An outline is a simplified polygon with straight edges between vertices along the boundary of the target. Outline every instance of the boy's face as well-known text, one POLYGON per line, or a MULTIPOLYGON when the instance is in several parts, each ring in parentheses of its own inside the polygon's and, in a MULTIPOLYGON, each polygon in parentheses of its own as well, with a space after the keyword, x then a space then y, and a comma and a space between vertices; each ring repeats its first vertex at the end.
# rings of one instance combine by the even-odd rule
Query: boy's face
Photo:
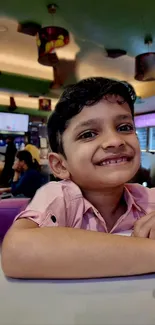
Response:
POLYGON ((130 180, 135 174, 139 168, 140 164, 140 149, 138 140, 136 134, 130 109, 127 103, 120 105, 117 102, 111 103, 104 99, 92 106, 86 107, 77 115, 73 117, 63 135, 63 144, 65 153, 67 158, 64 162, 66 168, 70 174, 71 179, 84 190, 100 190, 105 188, 116 187, 122 185, 130 180))

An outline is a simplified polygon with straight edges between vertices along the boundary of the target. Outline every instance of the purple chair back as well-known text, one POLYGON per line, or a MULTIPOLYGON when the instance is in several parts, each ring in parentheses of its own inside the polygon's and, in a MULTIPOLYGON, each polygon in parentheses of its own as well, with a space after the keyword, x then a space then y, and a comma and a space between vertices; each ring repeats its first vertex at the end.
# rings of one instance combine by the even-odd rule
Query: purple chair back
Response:
POLYGON ((21 211, 25 210, 30 200, 31 199, 25 198, 10 198, 8 199, 4 199, 0 200, 0 239, 3 239, 4 236, 12 224, 15 218, 21 211))

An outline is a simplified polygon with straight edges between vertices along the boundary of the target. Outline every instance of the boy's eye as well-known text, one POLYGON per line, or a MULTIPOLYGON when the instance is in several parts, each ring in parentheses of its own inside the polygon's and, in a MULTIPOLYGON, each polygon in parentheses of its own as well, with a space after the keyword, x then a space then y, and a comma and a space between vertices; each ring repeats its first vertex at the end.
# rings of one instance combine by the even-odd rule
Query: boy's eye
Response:
POLYGON ((134 126, 131 124, 124 124, 122 125, 121 125, 116 129, 120 132, 131 132, 135 130, 134 126))
POLYGON ((97 134, 93 131, 87 131, 85 132, 79 136, 79 139, 87 139, 94 138, 96 135, 97 134))

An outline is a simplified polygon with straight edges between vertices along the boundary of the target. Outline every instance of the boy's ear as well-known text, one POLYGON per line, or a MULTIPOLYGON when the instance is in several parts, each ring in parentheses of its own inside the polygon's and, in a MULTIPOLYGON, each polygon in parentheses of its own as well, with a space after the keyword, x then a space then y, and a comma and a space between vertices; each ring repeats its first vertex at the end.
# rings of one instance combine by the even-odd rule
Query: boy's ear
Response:
POLYGON ((58 178, 63 179, 68 179, 70 178, 70 174, 66 168, 65 159, 62 155, 55 153, 54 154, 53 152, 49 154, 49 162, 53 175, 58 178))

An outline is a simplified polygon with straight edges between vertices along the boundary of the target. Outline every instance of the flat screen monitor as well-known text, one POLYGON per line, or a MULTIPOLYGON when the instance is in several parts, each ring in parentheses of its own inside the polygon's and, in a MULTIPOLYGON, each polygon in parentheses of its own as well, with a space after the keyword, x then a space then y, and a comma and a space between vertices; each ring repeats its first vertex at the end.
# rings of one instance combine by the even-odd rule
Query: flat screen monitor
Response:
POLYGON ((21 132, 26 132, 28 131, 29 117, 28 115, 22 114, 8 113, 0 112, 0 132, 6 132, 10 133, 21 132))

